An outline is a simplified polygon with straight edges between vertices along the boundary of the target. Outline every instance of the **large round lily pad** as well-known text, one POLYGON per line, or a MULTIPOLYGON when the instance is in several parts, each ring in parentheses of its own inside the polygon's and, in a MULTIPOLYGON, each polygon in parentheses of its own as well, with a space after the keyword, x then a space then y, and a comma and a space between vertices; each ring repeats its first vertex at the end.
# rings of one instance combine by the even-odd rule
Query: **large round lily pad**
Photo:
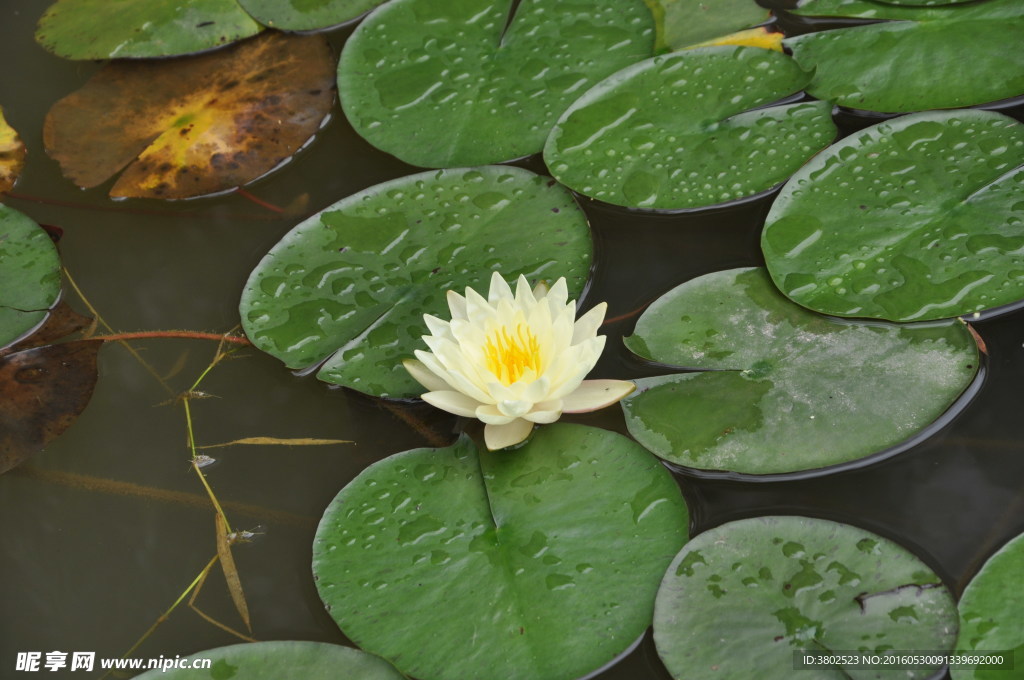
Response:
POLYGON ((348 39, 338 68, 338 86, 343 109, 357 132, 375 146, 411 164, 427 167, 448 167, 499 162, 540 152, 549 130, 563 110, 589 86, 621 68, 651 55, 654 41, 653 17, 642 0, 526 0, 513 4, 511 0, 462 0, 453 3, 430 0, 392 0, 368 17, 348 39))
POLYGON ((7 346, 43 322, 49 309, 57 302, 61 286, 61 264, 55 245, 47 233, 27 216, 0 203, 0 348, 7 346))
POLYGON ((946 6, 955 5, 963 3, 975 2, 977 0, 878 0, 881 4, 885 4, 899 6, 946 6))
POLYGON ((820 653, 857 651, 874 654, 892 650, 937 652, 951 649, 956 638, 956 606, 947 588, 923 561, 890 540, 850 525, 805 517, 783 516, 754 518, 727 523, 698 535, 684 547, 669 567, 657 596, 653 634, 659 655, 674 678, 693 680, 733 678, 831 680, 899 677, 908 680, 929 678, 940 668, 912 670, 795 667, 794 651, 803 650, 820 653))
POLYGON ((289 0, 285 2, 281 0, 237 0, 239 4, 254 18, 264 25, 281 30, 296 31, 313 30, 342 24, 358 17, 382 3, 385 0, 289 0))
POLYGON ((912 5, 902 5, 885 4, 871 0, 813 0, 801 4, 798 8, 789 11, 799 16, 899 20, 913 20, 917 21, 1013 18, 1021 16, 1021 3, 1017 0, 985 0, 981 2, 970 1, 969 4, 955 4, 924 6, 922 2, 912 5))
POLYGON ((0 108, 0 194, 10 191, 19 176, 25 160, 26 152, 25 147, 16 131, 9 125, 4 117, 2 108, 0 108))
POLYGON ((853 461, 897 445, 935 421, 973 381, 979 362, 977 345, 963 322, 956 321, 913 326, 843 322, 818 315, 787 300, 775 290, 763 269, 737 269, 705 275, 677 287, 652 304, 637 323, 635 334, 624 341, 628 348, 644 358, 701 371, 636 380, 639 389, 622 402, 630 433, 648 449, 672 462, 692 468, 758 474, 783 473, 824 467, 853 461))
POLYGON ((323 36, 299 36, 269 33, 221 52, 155 63, 123 62, 108 64, 79 90, 56 103, 45 118, 44 140, 48 153, 60 162, 63 173, 81 187, 94 187, 125 169, 109 193, 116 197, 184 198, 229 190, 264 175, 294 154, 319 128, 333 105, 333 66, 330 47, 323 36))
POLYGON ((539 428, 529 442, 514 451, 488 452, 464 436, 449 448, 412 450, 392 456, 368 468, 340 492, 324 514, 314 544, 313 568, 320 594, 345 634, 362 648, 381 655, 411 677, 447 680, 488 677, 506 680, 574 680, 608 663, 633 643, 650 624, 655 592, 664 569, 686 539, 687 513, 677 485, 658 461, 625 437, 605 430, 557 423, 539 428))
POLYGON ((300 641, 269 641, 234 645, 203 651, 177 661, 187 667, 151 670, 138 676, 138 680, 279 680, 283 678, 299 678, 306 680, 406 680, 404 676, 382 659, 352 648, 318 642, 300 641), (209 659, 210 668, 191 668, 191 662, 209 659))
POLYGON ((967 586, 959 602, 960 630, 957 649, 974 652, 983 655, 988 651, 1013 652, 1013 669, 952 666, 951 671, 954 680, 1020 680, 1024 676, 1024 591, 1021 587, 1021 578, 1024 573, 1024 533, 1014 538, 989 558, 967 586))
POLYGON ((1024 94, 1024 51, 1018 49, 1024 30, 1024 3, 1017 2, 1014 7, 1001 3, 983 2, 971 10, 949 9, 948 19, 885 22, 808 34, 787 39, 785 43, 801 66, 815 72, 808 93, 850 108, 893 113, 974 106, 1024 94))
POLYGON ((486 290, 492 271, 498 271, 509 281, 523 274, 532 282, 567 276, 570 298, 578 298, 589 273, 592 248, 587 220, 567 191, 549 179, 515 167, 490 167, 425 172, 381 184, 337 202, 290 231, 264 258, 251 275, 241 299, 241 316, 246 335, 261 349, 283 360, 291 368, 308 369, 331 357, 317 374, 321 379, 377 396, 410 397, 423 392, 400 363, 422 345, 420 338, 427 333, 423 314, 449 318, 445 291, 486 290))
POLYGON ((800 304, 828 314, 910 321, 951 317, 1009 304, 1024 298, 1024 200, 1024 125, 998 113, 981 111, 954 111, 914 114, 873 126, 840 141, 795 174, 774 202, 762 236, 762 246, 769 271, 782 292, 800 304))
POLYGON ((61 57, 79 60, 118 58, 143 58, 181 55, 213 49, 259 33, 263 28, 240 8, 235 0, 58 0, 41 16, 35 38, 46 49, 61 57))
POLYGON ((765 106, 800 91, 810 78, 792 59, 781 53, 752 47, 718 46, 655 57, 625 69, 598 84, 570 106, 556 124, 544 148, 544 159, 556 179, 582 194, 616 205, 660 209, 696 208, 739 199, 763 192, 788 179, 808 158, 834 140, 836 130, 830 118, 831 105, 823 101, 771 106, 765 106))
POLYGON ((676 50, 724 36, 764 22, 770 17, 768 11, 753 0, 651 0, 649 4, 656 19, 658 31, 657 49, 676 50))

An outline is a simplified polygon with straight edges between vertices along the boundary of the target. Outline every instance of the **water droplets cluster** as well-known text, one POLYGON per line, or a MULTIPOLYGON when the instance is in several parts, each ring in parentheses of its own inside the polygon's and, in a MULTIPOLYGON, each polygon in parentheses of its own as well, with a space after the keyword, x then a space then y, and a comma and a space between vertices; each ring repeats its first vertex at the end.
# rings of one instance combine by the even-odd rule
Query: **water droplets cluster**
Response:
POLYGON ((912 321, 951 317, 1007 304, 1024 297, 1024 287, 1018 273, 1024 270, 1024 202, 1016 198, 1024 181, 1024 126, 1000 114, 981 111, 957 111, 915 114, 873 126, 832 146, 793 176, 774 203, 761 241, 771 273, 782 289, 790 298, 824 313, 912 321))
POLYGON ((655 57, 618 72, 590 90, 563 114, 547 143, 544 156, 555 178, 579 192, 609 203, 633 207, 672 210, 698 208, 746 198, 769 189, 787 179, 808 158, 831 142, 836 132, 826 102, 811 102, 766 106, 798 91, 807 78, 791 59, 778 53, 755 48, 715 47, 655 57))
POLYGON ((482 164, 514 159, 539 151, 553 123, 566 106, 595 81, 650 54, 654 34, 651 15, 642 2, 524 0, 509 18, 507 2, 479 2, 476 12, 460 13, 460 6, 439 5, 421 0, 407 0, 384 8, 368 18, 348 41, 339 66, 339 90, 346 114, 360 133, 374 145, 411 163, 431 168, 482 164))
POLYGON ((293 369, 318 370, 321 379, 379 396, 414 396, 419 391, 401 366, 401 359, 412 354, 425 331, 422 314, 446 314, 445 290, 483 289, 493 270, 511 277, 522 273, 532 280, 565 276, 580 289, 590 267, 591 244, 585 218, 564 189, 522 169, 492 166, 472 169, 430 171, 384 183, 348 197, 297 226, 272 249, 250 277, 240 306, 247 335, 262 349, 282 359, 293 369), (524 220, 538 227, 527 239, 511 226, 524 220))

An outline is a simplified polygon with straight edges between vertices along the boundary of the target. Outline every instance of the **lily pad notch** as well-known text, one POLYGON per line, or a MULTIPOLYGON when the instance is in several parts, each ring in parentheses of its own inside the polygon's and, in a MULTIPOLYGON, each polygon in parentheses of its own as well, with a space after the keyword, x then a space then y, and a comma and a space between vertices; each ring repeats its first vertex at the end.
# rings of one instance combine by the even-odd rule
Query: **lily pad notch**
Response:
POLYGON ((787 55, 761 48, 737 46, 712 46, 658 56, 621 70, 590 89, 563 113, 545 143, 544 159, 556 179, 583 195, 614 205, 664 211, 693 210, 755 197, 776 187, 837 136, 829 102, 781 103, 799 93, 812 77, 787 55))
POLYGON ((903 452, 928 433, 944 426, 978 392, 979 349, 967 325, 958 320, 914 325, 851 322, 821 316, 792 303, 777 291, 762 268, 748 268, 711 273, 684 283, 653 303, 638 320, 634 335, 624 339, 626 347, 644 359, 696 371, 636 380, 638 390, 621 402, 629 431, 640 443, 660 457, 699 476, 735 477, 752 480, 811 476, 903 452))
POLYGON ((61 289, 61 263, 57 248, 47 232, 26 215, 0 203, 0 348, 5 348, 43 323, 50 309, 57 304, 61 289))
POLYGON ((815 72, 808 93, 852 109, 884 113, 903 113, 984 105, 1024 95, 1024 52, 1018 49, 1024 29, 1024 3, 988 0, 957 6, 943 2, 920 2, 878 3, 876 13, 887 19, 901 13, 905 18, 794 36, 783 41, 803 68, 815 72))
POLYGON ((540 429, 516 451, 488 452, 464 435, 452 447, 404 451, 370 466, 341 491, 323 515, 314 544, 313 568, 321 598, 345 634, 363 648, 381 655, 409 676, 445 680, 492 677, 514 680, 575 680, 606 665, 632 646, 650 624, 657 585, 673 555, 686 540, 687 514, 678 486, 662 464, 628 438, 601 429, 557 423, 540 429))
POLYGON ((240 311, 244 332, 258 348, 280 358, 289 368, 313 371, 323 380, 374 396, 397 398, 417 397, 423 390, 401 364, 423 346, 424 313, 441 318, 448 314, 446 291, 485 290, 494 270, 511 281, 523 274, 532 285, 566 276, 570 299, 579 299, 589 275, 593 249, 588 222, 569 192, 546 177, 515 167, 486 166, 477 168, 430 171, 386 182, 345 198, 295 227, 269 252, 251 274, 241 298, 240 311))
MULTIPOLYGON (((856 527, 826 520, 795 516, 769 516, 729 522, 694 537, 670 564, 658 593, 654 621, 654 639, 660 657, 674 678, 717 680, 723 678, 757 678, 761 680, 790 680, 804 673, 817 680, 839 677, 885 677, 885 671, 867 670, 863 676, 851 668, 823 666, 794 671, 795 655, 803 650, 828 654, 832 650, 852 650, 881 655, 890 650, 952 650, 956 639, 957 608, 949 590, 923 561, 893 541, 856 527)), ((939 665, 898 671, 907 680, 927 680, 943 667, 939 665)))
POLYGON ((338 88, 343 110, 355 130, 372 145, 410 164, 423 167, 458 167, 510 161, 540 152, 545 138, 561 112, 590 85, 630 64, 653 54, 654 20, 643 0, 476 0, 454 3, 431 0, 391 0, 368 16, 348 39, 338 66, 338 88))
POLYGON ((955 110, 912 114, 874 125, 839 141, 799 170, 783 188, 770 209, 762 235, 762 249, 771 277, 782 293, 799 304, 825 314, 906 322, 935 320, 996 310, 1008 311, 1024 299, 1024 201, 1019 200, 1024 184, 1024 124, 995 111, 955 110))

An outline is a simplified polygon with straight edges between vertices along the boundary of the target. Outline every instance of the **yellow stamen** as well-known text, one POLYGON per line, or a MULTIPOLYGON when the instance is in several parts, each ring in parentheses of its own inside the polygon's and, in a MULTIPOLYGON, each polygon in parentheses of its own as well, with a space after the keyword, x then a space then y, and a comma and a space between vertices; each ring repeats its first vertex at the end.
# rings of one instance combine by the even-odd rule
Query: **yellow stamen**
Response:
POLYGON ((485 360, 488 369, 505 385, 509 385, 520 379, 527 368, 531 369, 536 373, 540 374, 540 349, 537 339, 526 324, 519 323, 516 327, 514 335, 510 334, 507 327, 503 326, 491 334, 484 347, 485 360))

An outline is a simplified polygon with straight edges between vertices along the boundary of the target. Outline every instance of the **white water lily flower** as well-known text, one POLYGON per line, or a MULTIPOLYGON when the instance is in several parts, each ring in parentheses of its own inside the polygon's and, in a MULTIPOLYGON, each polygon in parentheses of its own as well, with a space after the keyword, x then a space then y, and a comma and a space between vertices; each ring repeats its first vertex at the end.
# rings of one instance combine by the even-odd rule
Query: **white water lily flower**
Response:
POLYGON ((422 337, 431 351, 416 350, 417 360, 407 360, 404 364, 409 373, 428 390, 423 400, 441 409, 460 416, 477 418, 485 423, 485 444, 492 450, 519 444, 529 436, 534 424, 552 423, 563 414, 593 411, 619 401, 636 388, 632 382, 617 380, 583 380, 597 362, 605 343, 605 337, 596 335, 607 308, 603 302, 575 321, 576 301, 567 302, 568 293, 565 278, 561 278, 549 289, 541 283, 532 292, 524 276, 519 276, 515 294, 498 272, 493 273, 487 299, 468 287, 465 296, 448 290, 447 299, 453 319, 449 322, 427 314, 423 317, 431 334, 422 337))

